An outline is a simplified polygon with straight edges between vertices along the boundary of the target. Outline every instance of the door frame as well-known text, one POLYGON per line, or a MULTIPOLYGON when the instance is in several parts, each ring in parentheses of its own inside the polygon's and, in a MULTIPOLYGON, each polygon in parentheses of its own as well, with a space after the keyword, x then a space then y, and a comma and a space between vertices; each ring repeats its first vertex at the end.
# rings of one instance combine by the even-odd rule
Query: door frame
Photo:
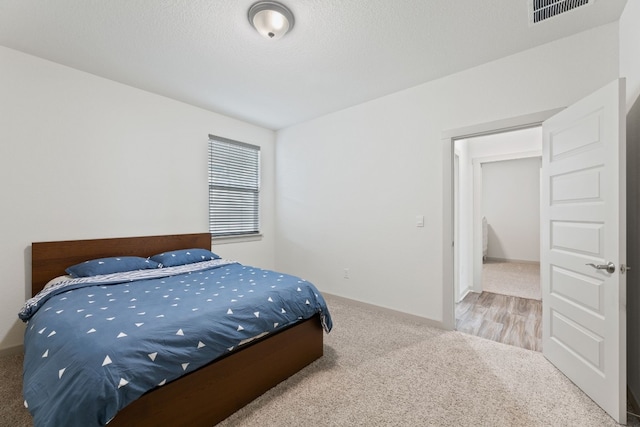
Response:
MULTIPOLYGON (((472 191, 473 195, 473 255, 472 264, 473 284, 471 290, 475 292, 483 292, 482 281, 483 258, 482 254, 483 244, 482 227, 483 197, 483 164, 514 160, 537 158, 542 158, 542 149, 539 150, 533 150, 516 152, 490 156, 474 158, 472 162, 473 174, 473 187, 472 191)), ((496 132, 496 134, 513 132, 514 130, 496 132)), ((527 128, 537 128, 541 126, 533 124, 527 128)), ((457 260, 454 259, 454 265, 457 260)))
POLYGON ((454 243, 454 144, 455 140, 524 129, 540 125, 544 121, 565 108, 557 108, 539 112, 461 128, 444 131, 441 138, 443 146, 443 302, 442 327, 447 330, 455 330, 455 325, 454 255, 455 256, 454 243))
MULTIPOLYGON (((459 173, 460 156, 454 152, 453 177, 453 206, 454 224, 453 231, 454 241, 455 241, 460 239, 460 211, 459 207, 460 203, 460 194, 459 190, 460 184, 459 173)), ((453 276, 454 280, 454 302, 458 302, 460 294, 460 255, 460 245, 454 247, 454 258, 453 262, 454 270, 453 276)))

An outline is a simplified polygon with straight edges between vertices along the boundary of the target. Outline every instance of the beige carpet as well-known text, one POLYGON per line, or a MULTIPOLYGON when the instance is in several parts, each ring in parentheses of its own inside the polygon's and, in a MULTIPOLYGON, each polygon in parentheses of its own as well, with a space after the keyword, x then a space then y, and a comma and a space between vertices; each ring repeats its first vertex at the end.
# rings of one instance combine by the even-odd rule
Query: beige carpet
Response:
POLYGON ((22 363, 23 359, 22 355, 17 355, 13 356, 6 356, 0 357, 0 426, 5 427, 13 426, 18 427, 32 425, 31 418, 23 404, 22 389, 22 363))
POLYGON ((482 281, 483 291, 529 299, 541 300, 540 269, 539 264, 522 263, 514 262, 505 262, 488 260, 483 264, 482 281))
MULTIPOLYGON (((334 318, 335 330, 326 336, 324 357, 259 398, 223 422, 220 426, 528 426, 617 426, 608 416, 538 353, 456 332, 449 332, 425 326, 414 320, 328 296, 328 302, 334 318)), ((28 426, 20 394, 20 357, 0 358, 0 400, 2 408, 0 426, 28 426)))

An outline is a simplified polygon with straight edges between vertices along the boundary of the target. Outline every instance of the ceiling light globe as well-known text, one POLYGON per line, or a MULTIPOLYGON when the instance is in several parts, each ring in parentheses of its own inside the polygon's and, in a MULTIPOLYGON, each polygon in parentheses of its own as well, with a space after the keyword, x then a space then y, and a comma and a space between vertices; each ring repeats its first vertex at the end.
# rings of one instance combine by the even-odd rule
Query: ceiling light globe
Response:
POLYGON ((294 23, 294 17, 290 10, 280 3, 268 1, 261 1, 252 5, 248 12, 249 21, 260 34, 267 39, 276 40, 280 38, 292 28, 294 23))

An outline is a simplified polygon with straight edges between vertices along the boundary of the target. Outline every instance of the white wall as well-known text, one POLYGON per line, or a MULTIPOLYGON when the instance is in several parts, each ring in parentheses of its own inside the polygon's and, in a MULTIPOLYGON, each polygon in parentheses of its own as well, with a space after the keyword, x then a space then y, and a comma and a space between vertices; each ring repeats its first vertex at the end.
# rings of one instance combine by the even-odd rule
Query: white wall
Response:
POLYGON ((16 314, 30 292, 30 243, 36 241, 202 232, 208 231, 207 139, 210 133, 262 146, 262 225, 264 236, 263 241, 215 247, 219 254, 251 264, 274 268, 274 132, 267 130, 18 52, 0 46, 0 184, 2 199, 0 230, 0 255, 3 277, 0 283, 0 350, 22 344, 23 327, 16 314))
POLYGON ((441 140, 443 131, 566 106, 618 77, 618 24, 614 23, 555 42, 279 131, 276 158, 276 209, 277 215, 276 268, 311 279, 323 291, 439 321, 443 320, 443 148, 441 140), (425 227, 415 227, 415 215, 425 215, 425 227), (342 268, 350 268, 350 279, 342 278, 342 268))
POLYGON ((620 76, 626 78, 627 92, 627 108, 629 112, 640 96, 640 1, 636 0, 628 0, 619 22, 620 56, 620 76))
POLYGON ((539 158, 527 158, 484 163, 482 167, 482 202, 483 216, 487 217, 488 227, 488 257, 509 260, 539 262, 540 244, 540 171, 541 162, 539 158))
POLYGON ((627 372, 628 386, 637 401, 640 401, 640 219, 640 97, 640 24, 640 1, 629 0, 620 20, 620 77, 626 77, 627 93, 627 233, 627 263, 633 268, 627 276, 627 372))

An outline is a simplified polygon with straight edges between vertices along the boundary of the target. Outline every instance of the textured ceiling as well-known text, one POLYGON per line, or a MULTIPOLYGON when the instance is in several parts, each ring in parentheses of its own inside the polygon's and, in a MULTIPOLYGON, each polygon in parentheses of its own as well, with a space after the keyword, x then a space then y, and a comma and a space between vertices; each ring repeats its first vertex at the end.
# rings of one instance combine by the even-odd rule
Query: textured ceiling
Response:
POLYGON ((283 0, 295 15, 295 29, 278 41, 263 40, 248 22, 247 12, 253 0, 0 0, 0 44, 90 73, 273 129, 278 129, 413 86, 601 25, 618 20, 627 0, 601 0, 532 26, 528 22, 528 0, 283 0))

